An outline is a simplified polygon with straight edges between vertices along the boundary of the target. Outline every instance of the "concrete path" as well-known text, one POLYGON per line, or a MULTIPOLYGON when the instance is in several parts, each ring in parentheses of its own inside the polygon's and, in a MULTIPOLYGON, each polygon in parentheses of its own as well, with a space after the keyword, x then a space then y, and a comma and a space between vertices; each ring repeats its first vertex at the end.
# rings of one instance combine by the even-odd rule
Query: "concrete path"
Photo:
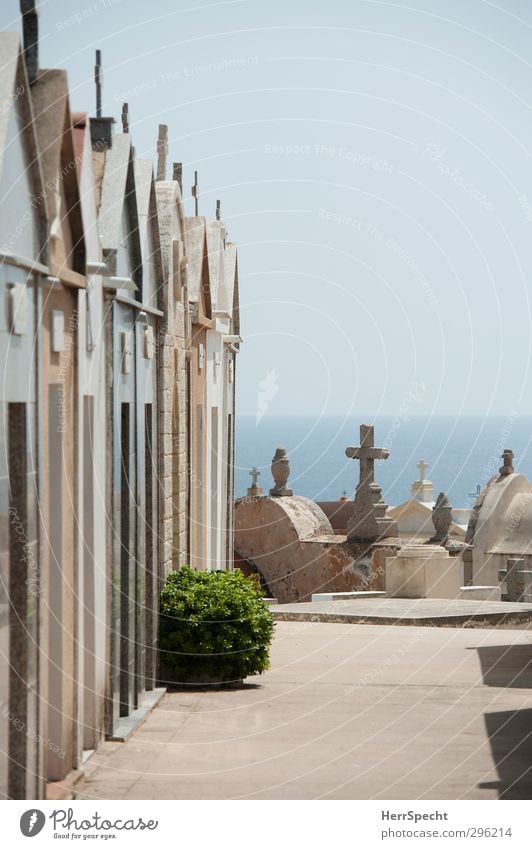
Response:
POLYGON ((316 799, 321 798, 460 799, 532 798, 532 630, 472 630, 443 628, 278 622, 272 654, 272 668, 265 676, 249 679, 241 690, 171 692, 126 743, 107 743, 88 761, 86 785, 76 798, 133 799, 316 799))

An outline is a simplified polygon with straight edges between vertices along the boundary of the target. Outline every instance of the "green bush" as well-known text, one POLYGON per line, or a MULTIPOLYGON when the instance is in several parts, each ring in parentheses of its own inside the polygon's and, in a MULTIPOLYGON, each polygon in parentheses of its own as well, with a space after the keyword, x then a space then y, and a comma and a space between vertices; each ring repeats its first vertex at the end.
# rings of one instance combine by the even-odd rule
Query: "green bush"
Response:
POLYGON ((161 593, 161 615, 159 641, 162 673, 171 676, 174 683, 206 683, 238 681, 250 675, 264 672, 269 667, 269 648, 273 634, 273 619, 262 597, 257 582, 244 576, 240 571, 228 572, 199 572, 184 566, 178 571, 170 573, 161 593))

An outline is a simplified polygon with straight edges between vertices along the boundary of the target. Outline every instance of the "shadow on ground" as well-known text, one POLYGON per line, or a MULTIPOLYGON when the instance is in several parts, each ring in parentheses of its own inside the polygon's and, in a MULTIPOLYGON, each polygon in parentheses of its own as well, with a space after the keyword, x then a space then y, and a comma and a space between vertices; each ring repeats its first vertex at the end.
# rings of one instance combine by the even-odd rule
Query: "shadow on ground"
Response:
POLYGON ((160 682, 160 686, 166 687, 168 693, 192 693, 199 692, 203 693, 211 691, 243 691, 260 689, 262 684, 246 682, 226 683, 217 683, 209 684, 201 683, 179 684, 168 682, 160 682))
POLYGON ((532 799, 532 709, 486 714, 484 718, 493 758, 499 777, 499 782, 480 784, 479 787, 497 789, 500 799, 525 800, 532 799))
POLYGON ((493 687, 532 688, 532 643, 512 645, 476 647, 481 665, 484 684, 493 687))

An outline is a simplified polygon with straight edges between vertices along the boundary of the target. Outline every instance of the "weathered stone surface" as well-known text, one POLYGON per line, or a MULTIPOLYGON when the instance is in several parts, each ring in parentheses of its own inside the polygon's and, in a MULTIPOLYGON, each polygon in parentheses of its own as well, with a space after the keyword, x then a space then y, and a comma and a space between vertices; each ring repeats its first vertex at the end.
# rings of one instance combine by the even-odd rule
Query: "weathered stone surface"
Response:
MULTIPOLYGON (((247 562, 253 564, 263 577, 271 593, 282 603, 310 599, 312 593, 320 592, 382 589, 384 585, 384 561, 379 559, 382 554, 378 547, 361 543, 348 543, 345 536, 335 535, 327 518, 317 504, 301 496, 283 497, 266 497, 247 497, 236 501, 235 508, 235 548, 238 555, 247 562)), ((395 546, 389 546, 386 551, 396 551, 395 546)))
POLYGON ((346 449, 346 457, 360 460, 360 478, 356 491, 352 514, 347 529, 347 537, 349 541, 367 541, 371 542, 388 537, 394 537, 398 535, 397 523, 386 516, 387 506, 382 497, 382 492, 375 480, 374 465, 376 459, 386 459, 390 456, 388 449, 374 448, 374 427, 367 425, 360 425, 360 447, 346 449))
POLYGON ((524 558, 509 558, 507 562, 507 566, 506 570, 500 570, 498 575, 499 581, 506 585, 506 592, 502 594, 502 600, 512 602, 532 602, 532 569, 526 567, 524 558))
POLYGON ((530 483, 525 476, 515 473, 494 476, 482 491, 473 509, 467 531, 466 540, 470 548, 464 552, 463 556, 468 582, 481 585, 497 585, 499 571, 506 570, 508 558, 523 558, 525 562, 525 569, 532 569, 532 489, 530 483))

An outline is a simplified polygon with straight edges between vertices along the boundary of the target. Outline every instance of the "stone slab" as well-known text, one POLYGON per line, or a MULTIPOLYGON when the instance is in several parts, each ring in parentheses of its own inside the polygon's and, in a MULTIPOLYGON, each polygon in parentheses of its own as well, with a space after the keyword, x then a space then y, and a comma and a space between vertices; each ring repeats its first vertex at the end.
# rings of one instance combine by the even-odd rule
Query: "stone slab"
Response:
POLYGON ((322 593, 316 593, 312 595, 311 602, 316 603, 347 600, 361 599, 379 597, 383 597, 387 595, 384 591, 352 591, 354 592, 322 593))
POLYGON ((121 717, 110 738, 112 741, 121 742, 127 740, 130 736, 145 719, 150 712, 156 707, 166 693, 166 688, 156 688, 146 693, 143 703, 139 708, 126 717, 121 717))
POLYGON ((511 627, 532 628, 532 604, 456 599, 409 599, 384 597, 332 602, 326 606, 318 602, 278 605, 271 605, 270 610, 276 621, 298 621, 358 624, 452 627, 465 628, 488 627, 511 627))
POLYGON ((498 586, 465 586, 460 588, 460 597, 467 600, 480 600, 501 601, 501 588, 499 584, 498 586))

